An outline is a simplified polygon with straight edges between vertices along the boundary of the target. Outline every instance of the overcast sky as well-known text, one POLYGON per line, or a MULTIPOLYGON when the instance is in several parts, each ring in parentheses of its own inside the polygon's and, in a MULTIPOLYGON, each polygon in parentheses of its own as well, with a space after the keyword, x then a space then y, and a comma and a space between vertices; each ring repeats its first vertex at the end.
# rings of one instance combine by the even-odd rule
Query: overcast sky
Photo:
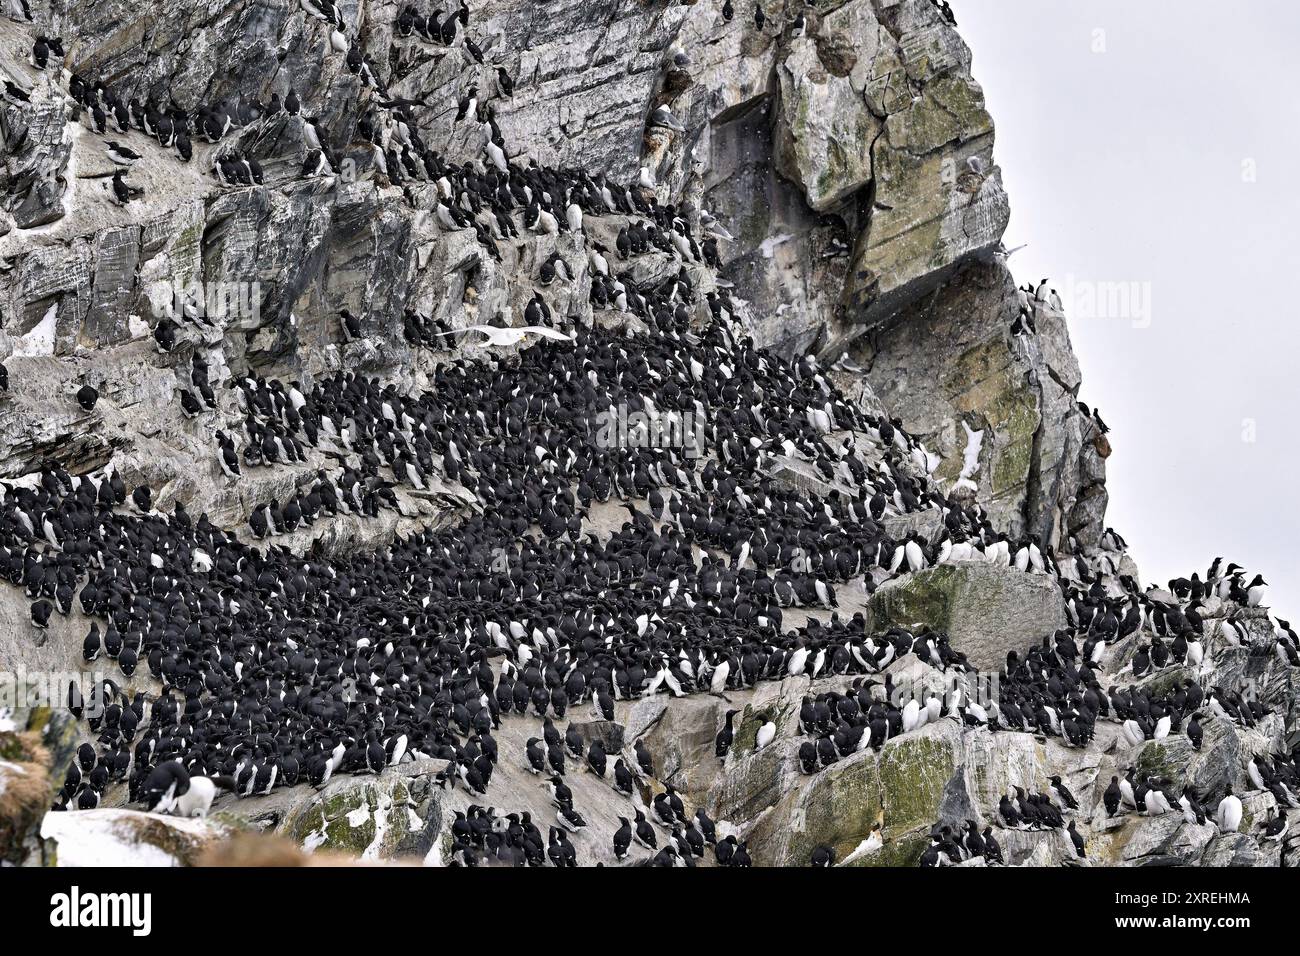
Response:
POLYGON ((1125 537, 1147 583, 1204 570, 1216 554, 1263 574, 1271 586, 1268 602, 1282 618, 1300 619, 1300 509, 1296 505, 1295 465, 1300 455, 1300 335, 1291 283, 1300 273, 1300 114, 1294 78, 1300 4, 1286 0, 1248 0, 1232 5, 1201 0, 952 0, 960 31, 973 51, 973 73, 983 87, 998 130, 995 151, 1012 202, 1007 247, 1029 244, 1009 261, 1020 283, 1049 277, 1061 293, 1083 373, 1082 401, 1099 406, 1115 450, 1108 463, 1109 524, 1125 537))

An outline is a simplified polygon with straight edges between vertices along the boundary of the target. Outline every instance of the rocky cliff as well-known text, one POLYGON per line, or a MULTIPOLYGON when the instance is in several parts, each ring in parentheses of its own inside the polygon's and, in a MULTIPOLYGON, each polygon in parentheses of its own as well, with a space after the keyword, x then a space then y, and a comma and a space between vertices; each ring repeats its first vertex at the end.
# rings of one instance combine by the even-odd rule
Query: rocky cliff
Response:
MULTIPOLYGON (((598 356, 624 363, 635 412, 680 406, 711 419, 703 456, 734 476, 677 490, 743 530, 695 527, 684 588, 651 592, 664 611, 597 587, 576 603, 609 608, 609 710, 588 688, 564 720, 583 743, 564 778, 586 826, 572 837, 580 864, 613 863, 620 818, 655 814, 666 788, 706 815, 759 865, 806 865, 819 852, 841 863, 911 864, 970 822, 994 829, 1007 864, 1294 863, 1294 844, 1265 836, 1295 781, 1295 635, 1248 594, 1248 576, 1224 566, 1186 586, 1143 591, 1119 536, 1105 529, 1107 438, 1078 400, 1082 379, 1060 308, 1016 287, 1000 244, 1009 209, 994 156, 994 129, 957 28, 932 0, 471 1, 456 12, 377 0, 130 3, 29 0, 0 21, 0 72, 12 84, 0 114, 0 363, 0 476, 5 477, 5 577, 0 587, 0 668, 78 675, 87 629, 123 615, 140 642, 138 669, 107 662, 120 701, 241 699, 246 668, 277 682, 277 706, 299 688, 269 661, 291 658, 321 623, 305 610, 339 569, 384 571, 409 542, 464 540, 503 507, 498 488, 468 479, 438 397, 485 387, 445 370, 487 359, 495 376, 529 381, 550 343, 485 347, 469 326, 538 327, 577 338, 586 366, 550 365, 551 382, 605 375, 598 356), (749 589, 747 554, 771 543, 779 620, 726 608, 702 650, 714 561, 749 589), (205 689, 189 691, 166 662, 167 630, 187 589, 212 591, 213 657, 181 642, 205 689), (113 603, 84 598, 106 561, 84 509, 104 509, 147 566, 113 603), (1001 799, 1049 793, 1054 776, 1074 795, 1068 815, 1087 852, 1049 818, 1008 822, 1001 799), (593 740, 637 770, 630 794, 580 767, 593 740), (1104 806, 1111 776, 1172 795, 1172 809, 1104 806), (771 383, 761 411, 729 417, 742 381, 771 383), (308 569, 296 597, 245 568, 308 569), (260 627, 289 630, 268 645, 228 598, 271 608, 260 627), (1193 749, 1190 686, 1218 703, 1193 749), (658 370, 663 340, 689 372, 671 394, 658 370), (354 376, 372 384, 346 409, 324 398, 354 376), (1216 807, 1235 794, 1244 819, 1216 826, 1216 807), (734 710, 735 743, 721 759, 714 740, 734 710), (785 494, 811 504, 768 526, 785 494), (204 528, 201 543, 173 517, 179 507, 204 528), (1210 817, 1176 805, 1186 786, 1210 817), (981 676, 999 678, 992 698, 974 693, 981 676), (904 709, 907 686, 930 719, 904 709), (48 624, 31 624, 43 595, 48 624)), ((525 757, 541 720, 491 709, 498 759, 485 793, 456 779, 478 726, 368 772, 244 787, 165 842, 183 862, 236 828, 278 833, 308 849, 449 863, 476 856, 455 824, 473 805, 556 820, 554 800, 525 757)), ((83 811, 56 811, 38 827, 26 804, 0 839, 8 860, 89 860, 108 837, 152 845, 168 817, 143 817, 123 766, 83 811)), ((671 536, 667 524, 624 523, 619 499, 646 510, 648 485, 605 458, 616 492, 578 510, 579 533, 545 528, 540 500, 500 549, 508 565, 456 570, 453 580, 486 580, 540 548, 522 575, 574 559, 535 540, 671 536)), ((140 739, 71 723, 60 702, 35 710, 0 773, 49 776, 50 803, 77 799, 64 784, 74 742, 123 753, 148 770, 139 740, 186 737, 142 710, 140 739)), ((563 655, 557 679, 601 673, 600 651, 540 630, 564 598, 519 596, 520 634, 484 631, 497 689, 536 652, 563 655)), ((545 395, 520 418, 550 466, 509 458, 549 496, 584 455, 545 395)), ((494 603, 397 642, 450 657, 438 688, 453 687, 487 624, 517 613, 494 603)), ((286 748, 249 733, 238 771, 285 770, 286 748)), ((350 748, 376 730, 393 758, 391 731, 350 717, 328 739, 350 748)), ((354 632, 338 673, 381 669, 354 632)), ((664 858, 633 845, 632 860, 664 858)))

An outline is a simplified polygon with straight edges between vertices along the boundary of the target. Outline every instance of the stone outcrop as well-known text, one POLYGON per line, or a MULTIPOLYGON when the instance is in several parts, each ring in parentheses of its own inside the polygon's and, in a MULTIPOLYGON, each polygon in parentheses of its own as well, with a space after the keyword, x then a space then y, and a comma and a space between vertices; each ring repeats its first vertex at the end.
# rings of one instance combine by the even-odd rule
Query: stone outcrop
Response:
MULTIPOLYGON (((658 180, 661 199, 709 209, 731 231, 723 271, 759 341, 791 353, 818 346, 835 356, 870 326, 870 379, 887 407, 945 457, 952 478, 960 468, 962 423, 987 428, 979 489, 995 515, 1058 543, 1079 528, 1081 543, 1094 544, 1104 510, 1104 474, 1072 409, 1079 378, 1062 321, 1043 340, 1042 356, 1018 362, 1004 343, 1011 283, 990 263, 990 279, 961 278, 960 268, 997 250, 1008 207, 992 155, 993 129, 961 38, 928 0, 854 0, 813 11, 805 36, 791 37, 785 25, 802 5, 768 2, 762 32, 745 17, 726 22, 716 2, 563 4, 538 19, 528 5, 492 0, 473 9, 480 46, 517 76, 515 96, 493 102, 498 123, 517 160, 576 165, 626 183, 646 164, 658 180), (642 128, 648 110, 666 102, 691 131, 684 138, 642 128), (675 70, 666 59, 687 50, 690 64, 675 70), (971 285, 1000 292, 971 301, 971 285)), ((0 20, 7 67, 32 89, 31 107, 5 106, 10 228, 0 243, 1 360, 11 352, 16 406, 0 409, 0 470, 20 475, 48 456, 78 469, 166 460, 172 474, 216 474, 166 409, 177 382, 139 340, 158 319, 158 284, 196 282, 237 286, 253 305, 194 343, 229 375, 270 371, 308 379, 341 367, 418 370, 425 358, 400 338, 403 307, 457 323, 519 317, 532 288, 515 280, 552 251, 548 239, 527 234, 495 263, 465 234, 443 234, 382 180, 355 132, 368 96, 313 19, 291 3, 214 8, 73 3, 59 5, 70 72, 128 79, 130 92, 194 106, 294 90, 350 173, 326 181, 297 175, 307 148, 303 120, 287 116, 236 132, 234 145, 261 160, 267 186, 227 192, 207 172, 218 149, 196 139, 194 161, 182 165, 133 133, 121 138, 143 155, 129 173, 145 196, 123 210, 106 201, 111 164, 51 73, 39 74, 21 59, 37 28, 0 20), (29 414, 55 381, 87 381, 105 391, 104 423, 73 408, 29 414), (331 321, 339 307, 355 312, 369 334, 364 343, 342 343, 331 321), (47 320, 40 342, 20 343, 47 320)), ((431 56, 421 43, 393 35, 397 2, 344 4, 344 17, 374 62, 391 64, 391 96, 462 88, 480 72, 460 47, 431 56)), ((422 133, 460 162, 475 150, 444 109, 428 111, 422 133)), ((552 309, 588 321, 592 315, 582 282, 552 309)))
POLYGON ((880 401, 945 460, 937 474, 956 479, 971 430, 981 432, 977 500, 1015 533, 1028 532, 1046 544, 1068 544, 1073 535, 1079 548, 1095 549, 1105 523, 1105 459, 1110 449, 1093 420, 1076 406, 1081 377, 1063 314, 1035 304, 1036 335, 1013 337, 1010 331, 1019 313, 1021 298, 1004 263, 996 258, 968 269, 930 295, 910 304, 892 324, 861 339, 853 351, 880 401))
POLYGON ((1059 587, 1052 578, 984 564, 951 564, 925 569, 903 578, 884 583, 873 595, 869 606, 869 627, 876 632, 895 626, 911 629, 923 626, 949 635, 955 648, 966 655, 975 668, 995 672, 1004 665, 1008 651, 1020 651, 1068 624, 1059 587))
POLYGON ((190 820, 123 809, 102 808, 72 813, 48 813, 41 824, 40 836, 60 866, 76 867, 129 866, 158 867, 193 866, 212 847, 227 838, 229 830, 215 821, 206 819, 190 820))

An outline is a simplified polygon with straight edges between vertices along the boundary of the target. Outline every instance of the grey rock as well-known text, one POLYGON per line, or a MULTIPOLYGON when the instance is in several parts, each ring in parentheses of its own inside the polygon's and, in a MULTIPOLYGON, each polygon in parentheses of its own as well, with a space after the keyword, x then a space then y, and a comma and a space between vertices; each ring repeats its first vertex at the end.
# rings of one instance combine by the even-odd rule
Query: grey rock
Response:
POLYGON ((1080 458, 1098 439, 1094 424, 1077 409, 1074 399, 1081 381, 1063 317, 1043 308, 1035 312, 1038 334, 1019 344, 1008 334, 1020 308, 1013 278, 1000 261, 992 261, 968 267, 926 299, 903 310, 898 319, 859 342, 851 353, 861 365, 881 402, 943 459, 935 477, 953 482, 959 474, 968 440, 965 427, 983 433, 980 449, 976 500, 989 510, 995 525, 1035 536, 1042 544, 1069 551, 1069 535, 1076 535, 1081 547, 1095 544, 1104 526, 1104 469, 1101 458, 1091 453, 1084 469, 1080 458))
POLYGON ((48 846, 51 860, 57 859, 61 866, 82 867, 115 866, 156 867, 194 866, 199 862, 204 852, 226 839, 230 831, 228 827, 214 820, 177 818, 119 808, 100 807, 93 810, 47 814, 42 822, 41 837, 48 846))
MULTIPOLYGON (((67 164, 72 152, 71 138, 65 132, 64 106, 60 95, 46 85, 39 83, 29 89, 30 103, 23 105, 4 103, 0 108, 0 142, 4 144, 3 164, 0 168, 0 195, 6 196, 2 206, 9 214, 18 230, 28 230, 48 225, 64 215, 63 197, 66 187, 67 164)), ((34 71, 19 66, 13 71, 5 69, 6 76, 26 76, 34 71)), ((7 50, 0 54, 0 65, 14 66, 7 50)), ((0 26, 0 39, 9 40, 9 31, 0 26)))
POLYGON ((1217 867, 1280 867, 1281 850, 1280 845, 1273 843, 1262 843, 1243 833, 1220 835, 1211 842, 1200 861, 1201 865, 1217 867))
POLYGON ((1004 665, 1008 651, 1020 651, 1066 624, 1063 601, 1054 579, 985 564, 949 564, 930 568, 885 583, 871 596, 869 626, 880 631, 895 625, 906 628, 921 624, 948 634, 955 650, 966 654, 974 667, 995 672, 1004 665))

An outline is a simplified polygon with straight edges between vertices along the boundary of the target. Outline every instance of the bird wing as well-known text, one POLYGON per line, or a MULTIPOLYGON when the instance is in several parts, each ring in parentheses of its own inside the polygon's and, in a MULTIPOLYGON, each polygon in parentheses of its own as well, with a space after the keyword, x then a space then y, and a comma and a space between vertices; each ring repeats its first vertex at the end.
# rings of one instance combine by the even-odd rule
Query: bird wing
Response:
POLYGON ((446 336, 460 334, 472 331, 476 331, 491 337, 502 331, 512 331, 510 330, 503 330, 502 328, 488 325, 472 325, 459 329, 453 329, 448 331, 433 333, 436 336, 446 336))
POLYGON ((550 328, 538 326, 528 326, 516 328, 485 325, 471 325, 462 329, 433 333, 437 336, 444 336, 473 331, 478 332, 486 336, 490 345, 508 345, 518 343, 526 334, 535 334, 550 338, 568 341, 574 340, 574 336, 550 328))
POLYGON ((572 335, 552 328, 540 326, 526 326, 518 329, 517 331, 522 333, 535 334, 554 339, 566 341, 573 341, 575 337, 572 335))

